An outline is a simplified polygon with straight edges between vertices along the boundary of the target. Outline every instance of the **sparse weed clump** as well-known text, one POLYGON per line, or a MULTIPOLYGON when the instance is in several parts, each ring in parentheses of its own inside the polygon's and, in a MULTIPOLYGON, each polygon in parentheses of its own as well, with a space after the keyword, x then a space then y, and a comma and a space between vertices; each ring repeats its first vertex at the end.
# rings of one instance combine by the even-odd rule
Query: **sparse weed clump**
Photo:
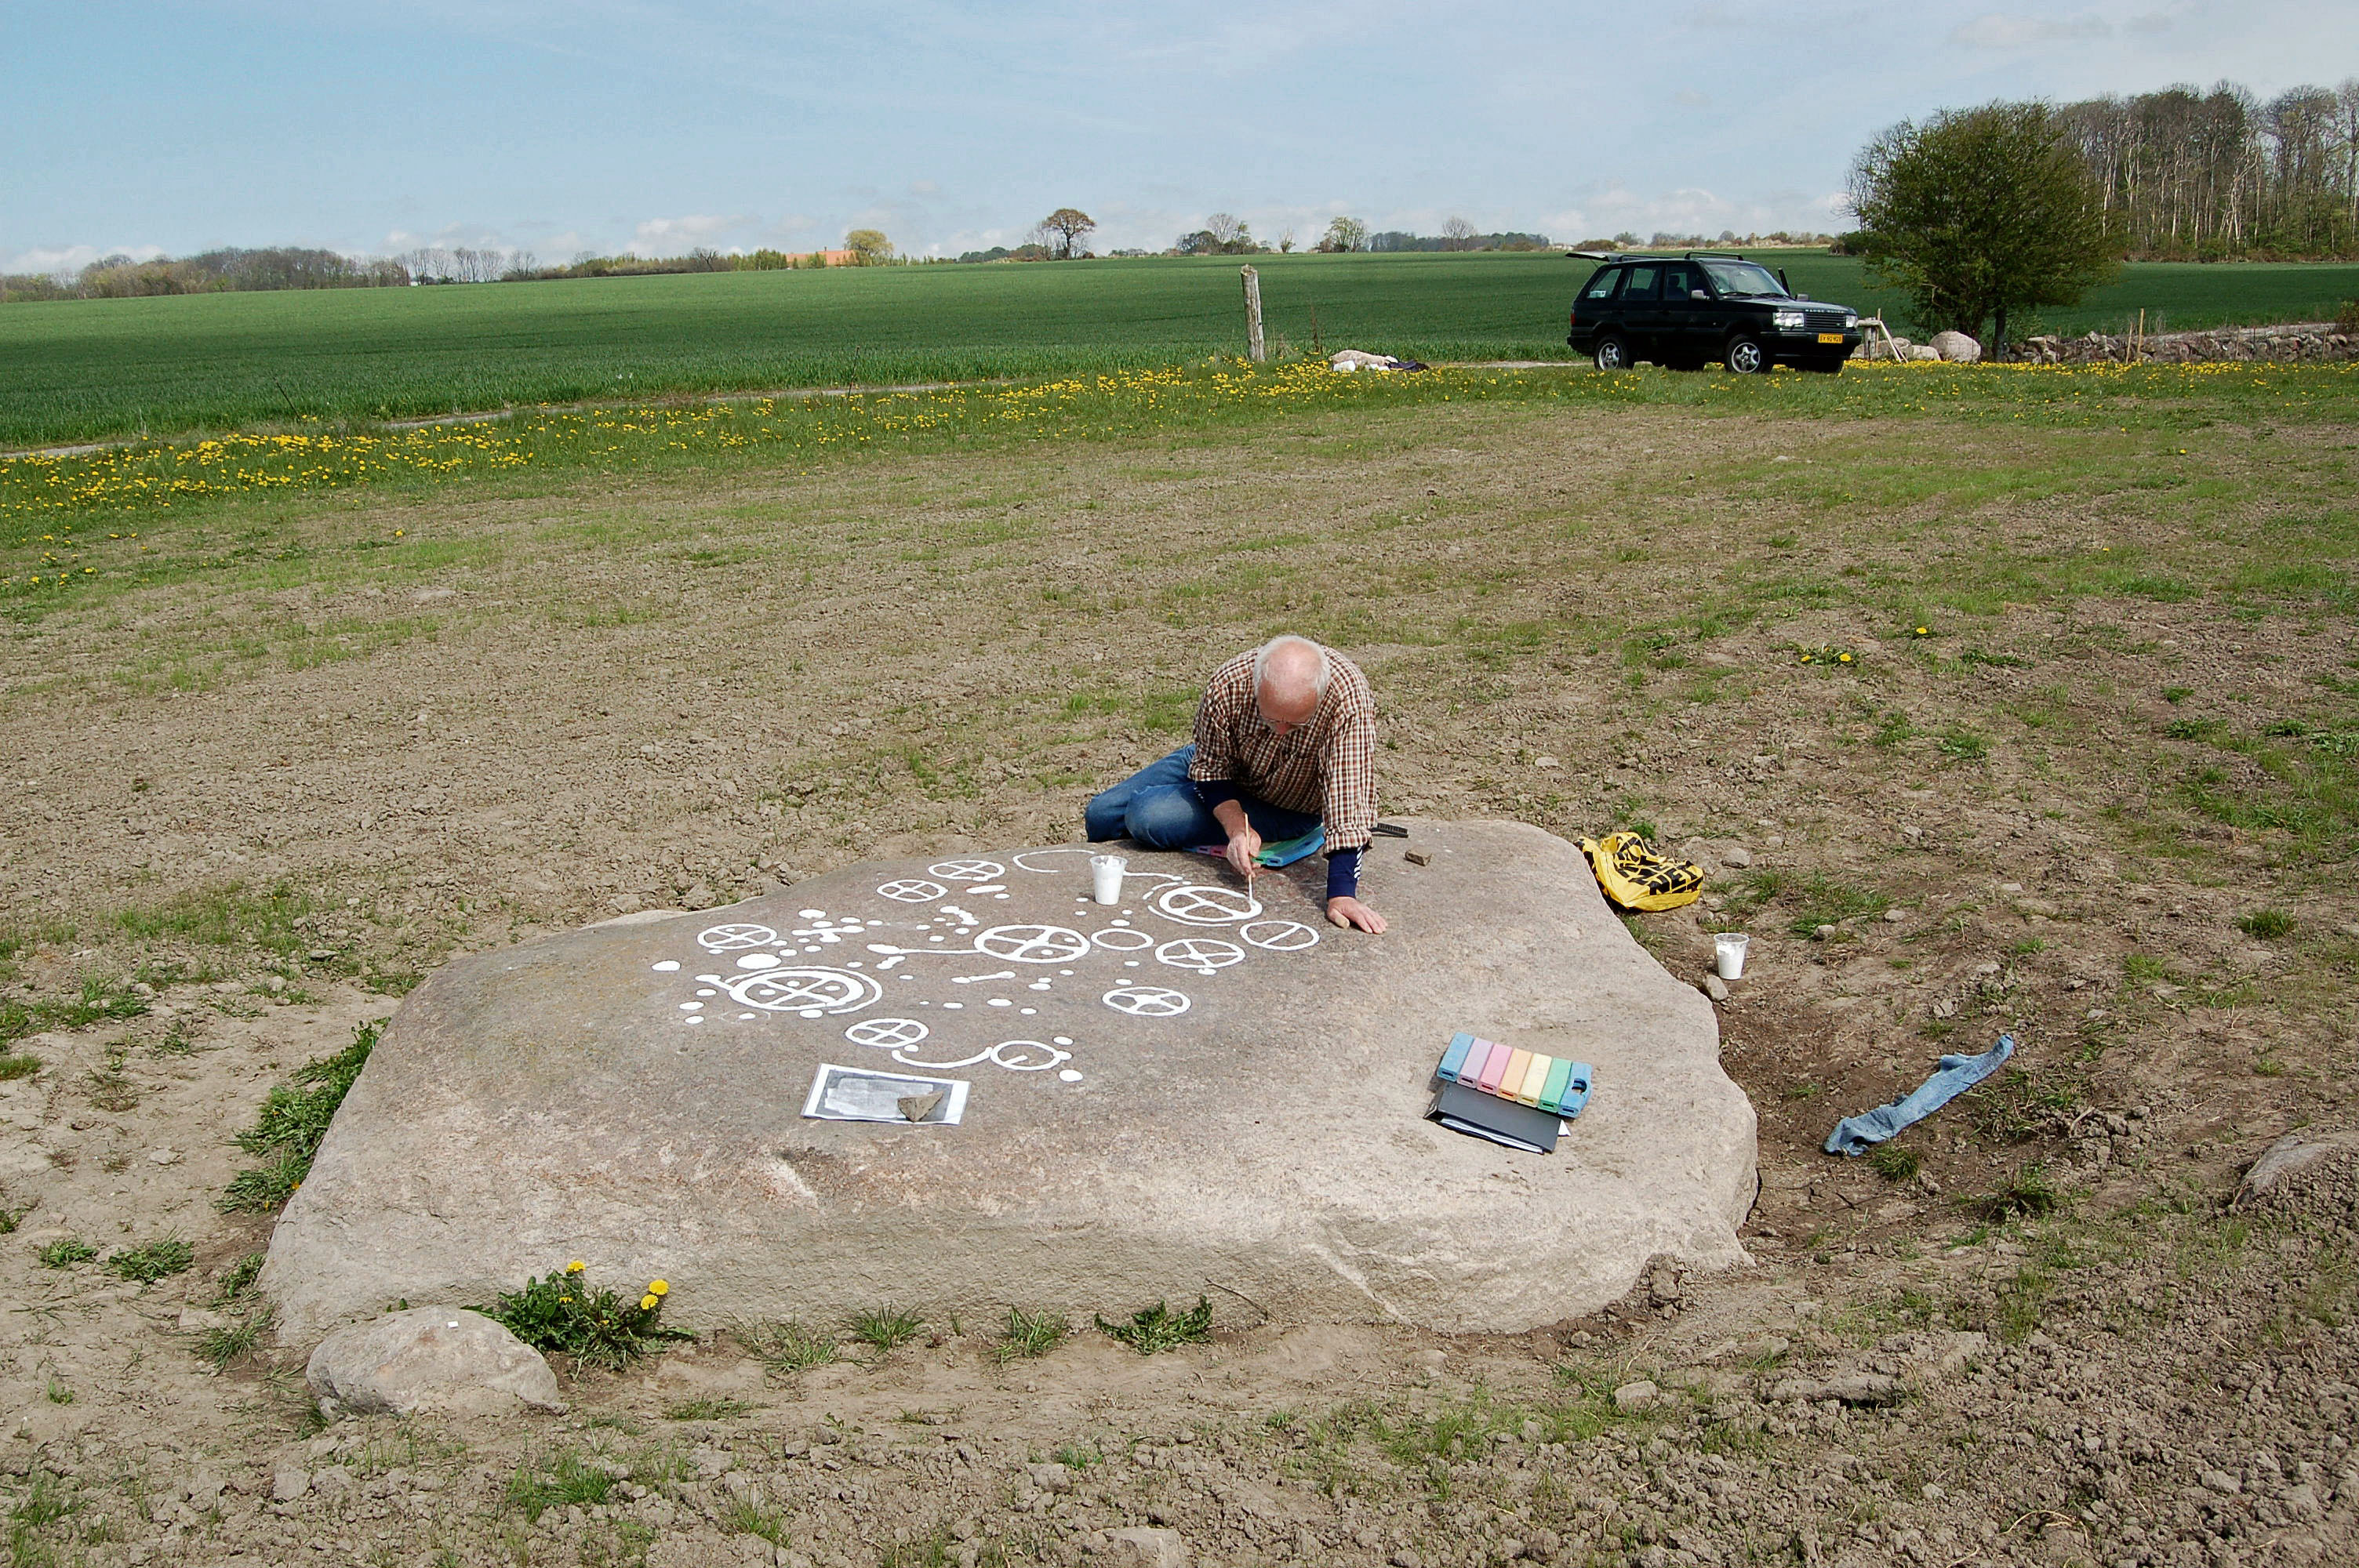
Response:
POLYGON ((1095 1325, 1103 1332, 1146 1356, 1175 1348, 1186 1344, 1205 1342, 1211 1336, 1212 1311, 1207 1298, 1200 1294, 1199 1303, 1184 1313, 1173 1313, 1163 1300, 1133 1314, 1126 1323, 1111 1323, 1101 1315, 1094 1317, 1095 1325))
POLYGON ((51 1242, 41 1248, 37 1255, 39 1262, 43 1267, 54 1270, 68 1268, 98 1257, 96 1249, 76 1238, 68 1237, 51 1242))
POLYGON ((790 1319, 768 1324, 737 1325, 733 1332, 773 1374, 787 1375, 837 1361, 840 1348, 833 1334, 805 1328, 799 1320, 790 1319))
POLYGON ((880 1354, 888 1355, 896 1348, 914 1338, 924 1328, 923 1319, 914 1312, 887 1306, 856 1313, 848 1321, 847 1327, 853 1337, 875 1348, 880 1354))
POLYGON ((108 1257, 103 1267, 126 1281, 150 1284, 190 1268, 194 1255, 192 1244, 178 1238, 166 1238, 139 1247, 119 1250, 108 1257))
POLYGON ((1063 1342, 1071 1334, 1070 1324, 1063 1314, 1051 1312, 1027 1313, 1012 1306, 1008 1310, 1006 1323, 994 1348, 995 1357, 1003 1366, 1015 1359, 1041 1357, 1063 1342))
POLYGON ((338 1108, 364 1065, 387 1021, 380 1019, 356 1026, 352 1044, 334 1055, 312 1061, 293 1075, 294 1086, 277 1086, 270 1091, 254 1126, 239 1135, 238 1142, 247 1152, 269 1156, 266 1164, 237 1173, 227 1187, 220 1206, 234 1212, 267 1212, 283 1205, 301 1184, 338 1108))
POLYGON ((2274 908, 2264 908, 2245 915, 2236 921, 2236 927, 2246 935, 2260 940, 2274 940, 2288 935, 2294 930, 2296 923, 2291 914, 2274 908))
POLYGON ((1864 1157, 1868 1166, 1886 1180, 1895 1183, 1908 1182, 1917 1176, 1921 1169, 1923 1160, 1918 1151, 1887 1141, 1873 1147, 1864 1157))

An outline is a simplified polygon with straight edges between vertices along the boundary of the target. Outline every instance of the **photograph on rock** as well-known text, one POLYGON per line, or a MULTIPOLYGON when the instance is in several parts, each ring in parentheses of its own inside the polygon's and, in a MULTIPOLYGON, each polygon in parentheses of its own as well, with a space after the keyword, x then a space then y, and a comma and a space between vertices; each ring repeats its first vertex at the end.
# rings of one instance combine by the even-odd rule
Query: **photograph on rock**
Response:
POLYGON ((939 6, 125 5, 9 16, 0 245, 0 1511, 15 1568, 259 1568, 310 1561, 451 1568, 2318 1568, 2359 1555, 2359 12, 2332 5, 1732 9, 939 6))

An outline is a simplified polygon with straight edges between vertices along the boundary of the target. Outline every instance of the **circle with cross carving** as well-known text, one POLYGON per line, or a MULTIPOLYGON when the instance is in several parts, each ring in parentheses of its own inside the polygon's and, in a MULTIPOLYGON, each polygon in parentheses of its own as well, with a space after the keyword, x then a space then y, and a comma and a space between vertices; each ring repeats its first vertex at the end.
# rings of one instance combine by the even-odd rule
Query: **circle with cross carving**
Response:
POLYGON ((829 968, 801 967, 773 969, 723 981, 723 988, 742 1004, 775 1012, 799 1012, 808 1018, 854 1011, 876 1000, 882 991, 879 983, 863 973, 829 968))
POLYGON ((998 862, 981 859, 957 859, 938 863, 928 867, 929 875, 949 881, 985 882, 1005 875, 1005 867, 998 862))
POLYGON ((932 902, 946 897, 948 890, 940 883, 921 879, 895 879, 882 885, 876 891, 883 896, 898 902, 910 903, 932 902))
POLYGON ((1316 945, 1320 940, 1320 934, 1309 925, 1294 921, 1266 920, 1250 923, 1240 928, 1238 935, 1246 943, 1266 950, 1283 952, 1301 951, 1316 945))
POLYGON ((1090 940, 1074 930, 1049 925, 1011 925, 989 928, 974 937, 973 950, 1006 960, 1034 964, 1065 963, 1079 957, 1090 951, 1090 940))
POLYGON ((875 1018, 856 1022, 845 1030, 844 1038, 858 1044, 891 1050, 897 1050, 916 1044, 928 1037, 929 1031, 927 1025, 918 1021, 905 1018, 875 1018))
POLYGON ((1115 1011, 1138 1017, 1173 1017, 1188 1011, 1191 1002, 1184 993, 1169 988, 1137 985, 1121 987, 1108 991, 1101 998, 1103 1004, 1115 1011))
POLYGON ((777 946, 779 941, 778 934, 768 926, 752 924, 723 924, 707 929, 700 934, 697 940, 708 952, 718 953, 748 948, 777 946))
POLYGON ((1191 969, 1207 976, 1221 968, 1241 962, 1245 956, 1244 949, 1234 943, 1223 940, 1205 938, 1184 938, 1164 944, 1156 950, 1158 960, 1170 966, 1191 969))
POLYGON ((1158 896, 1153 906, 1163 915, 1185 924, 1209 925, 1250 920, 1263 913, 1263 905, 1242 890, 1202 884, 1185 884, 1167 890, 1158 896))

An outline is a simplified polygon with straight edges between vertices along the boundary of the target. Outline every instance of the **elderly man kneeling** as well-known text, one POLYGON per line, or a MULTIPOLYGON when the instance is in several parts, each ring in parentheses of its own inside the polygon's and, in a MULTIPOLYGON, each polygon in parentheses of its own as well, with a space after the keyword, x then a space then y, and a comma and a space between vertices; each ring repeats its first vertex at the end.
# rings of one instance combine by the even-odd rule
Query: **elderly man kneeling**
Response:
POLYGON ((1187 849, 1225 843, 1228 862, 1250 879, 1266 840, 1285 844, 1323 827, 1328 871, 1327 912, 1332 922, 1375 934, 1386 930, 1386 919, 1357 898, 1360 861, 1376 820, 1374 772, 1375 708, 1366 678, 1347 658, 1299 636, 1280 636, 1221 665, 1209 681, 1194 723, 1194 741, 1091 800, 1085 813, 1086 835, 1093 843, 1126 836, 1147 849, 1187 849))

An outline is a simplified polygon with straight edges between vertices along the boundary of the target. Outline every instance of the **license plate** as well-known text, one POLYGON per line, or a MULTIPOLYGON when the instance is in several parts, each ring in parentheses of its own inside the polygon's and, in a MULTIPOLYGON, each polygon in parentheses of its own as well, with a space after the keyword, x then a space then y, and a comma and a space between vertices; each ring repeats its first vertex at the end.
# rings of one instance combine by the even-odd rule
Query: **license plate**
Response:
POLYGON ((1843 335, 1839 332, 1821 332, 1817 335, 1817 341, 1822 344, 1839 344, 1843 341, 1843 335))

